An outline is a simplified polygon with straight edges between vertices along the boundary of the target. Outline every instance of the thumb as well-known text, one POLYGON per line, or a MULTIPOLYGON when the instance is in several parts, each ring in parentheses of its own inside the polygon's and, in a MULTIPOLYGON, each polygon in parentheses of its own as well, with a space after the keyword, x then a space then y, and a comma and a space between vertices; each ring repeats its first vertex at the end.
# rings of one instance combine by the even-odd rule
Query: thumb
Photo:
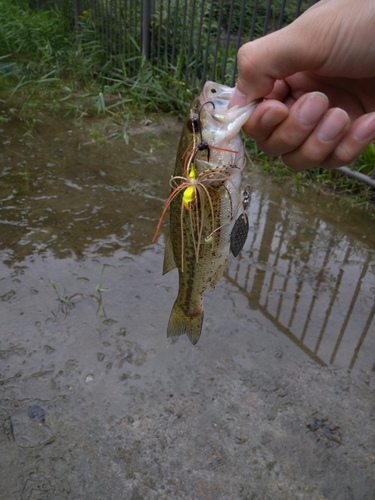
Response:
POLYGON ((237 104, 242 105, 271 93, 276 80, 283 80, 290 76, 303 71, 310 71, 320 76, 348 78, 365 78, 375 76, 374 57, 375 53, 373 21, 375 13, 375 0, 321 0, 308 9, 291 24, 280 30, 243 45, 238 52, 238 70, 239 74, 236 88, 229 106, 237 104))
POLYGON ((261 38, 245 44, 239 50, 237 57, 239 74, 236 86, 235 98, 239 99, 242 93, 242 99, 249 102, 268 95, 273 89, 276 80, 282 80, 298 72, 306 70, 314 70, 324 62, 319 53, 311 44, 308 36, 299 36, 300 30, 291 25, 283 29, 261 38))

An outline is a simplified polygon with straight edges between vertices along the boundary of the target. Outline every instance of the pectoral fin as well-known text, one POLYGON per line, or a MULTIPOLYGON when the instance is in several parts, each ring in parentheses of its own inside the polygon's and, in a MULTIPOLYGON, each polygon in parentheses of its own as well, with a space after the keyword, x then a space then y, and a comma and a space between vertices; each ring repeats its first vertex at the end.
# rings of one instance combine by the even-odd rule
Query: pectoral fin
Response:
POLYGON ((177 267, 175 261, 174 257, 172 244, 171 239, 169 234, 166 244, 164 256, 163 269, 163 275, 176 268, 177 267))

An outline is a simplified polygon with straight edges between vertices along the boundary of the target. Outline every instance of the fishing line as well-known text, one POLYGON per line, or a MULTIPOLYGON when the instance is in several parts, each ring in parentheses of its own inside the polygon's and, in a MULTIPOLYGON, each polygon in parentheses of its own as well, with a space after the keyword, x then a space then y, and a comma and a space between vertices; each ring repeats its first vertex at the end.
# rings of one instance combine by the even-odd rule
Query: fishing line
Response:
POLYGON ((209 101, 204 102, 199 109, 198 114, 198 119, 200 138, 200 144, 198 144, 197 148, 194 155, 194 156, 193 160, 198 151, 208 150, 207 151, 207 160, 209 163, 210 153, 209 147, 208 143, 204 142, 203 139, 201 121, 201 116, 200 118, 201 112, 202 110, 205 105, 210 104, 214 107, 212 108, 215 109, 215 105, 213 101, 209 100, 209 101))
POLYGON ((205 243, 212 243, 212 238, 214 234, 215 233, 231 223, 231 221, 228 222, 218 227, 208 235, 205 238, 205 243))

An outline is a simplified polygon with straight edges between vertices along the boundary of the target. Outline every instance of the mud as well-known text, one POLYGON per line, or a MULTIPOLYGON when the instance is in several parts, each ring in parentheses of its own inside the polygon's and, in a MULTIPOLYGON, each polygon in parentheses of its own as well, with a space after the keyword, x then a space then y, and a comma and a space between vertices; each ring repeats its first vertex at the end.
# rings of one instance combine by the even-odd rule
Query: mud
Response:
POLYGON ((143 125, 149 117, 134 125, 129 144, 98 139, 111 134, 102 121, 86 119, 80 127, 68 118, 42 116, 31 138, 20 123, 3 109, 0 135, 0 451, 0 499, 22 500, 81 499, 179 500, 276 499, 372 500, 375 496, 375 241, 372 215, 311 191, 303 194, 273 183, 248 166, 245 180, 251 187, 249 239, 237 260, 232 257, 225 275, 214 292, 204 294, 205 322, 201 340, 194 348, 185 337, 173 342, 166 340, 166 326, 177 291, 177 276, 174 271, 163 277, 161 273, 167 222, 156 244, 150 244, 172 174, 180 124, 169 117, 152 117, 152 125, 143 125))

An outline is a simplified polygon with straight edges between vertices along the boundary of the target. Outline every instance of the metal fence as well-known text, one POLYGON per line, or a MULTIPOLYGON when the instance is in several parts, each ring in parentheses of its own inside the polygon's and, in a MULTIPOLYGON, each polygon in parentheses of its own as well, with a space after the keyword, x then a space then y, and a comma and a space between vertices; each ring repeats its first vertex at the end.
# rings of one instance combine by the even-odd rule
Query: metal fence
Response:
POLYGON ((119 54, 126 55, 129 62, 131 56, 142 54, 156 67, 184 70, 185 84, 195 88, 210 79, 233 86, 237 77, 236 54, 241 44, 276 30, 290 23, 317 0, 72 0, 27 0, 30 7, 43 8, 61 8, 67 17, 78 28, 87 22, 95 28, 106 49, 109 58, 119 54))
MULTIPOLYGON (((78 30, 87 25, 94 29, 105 48, 108 58, 115 60, 118 55, 122 57, 122 64, 128 75, 137 75, 142 55, 153 67, 162 69, 177 78, 193 92, 198 90, 207 79, 234 86, 237 72, 236 53, 242 44, 276 30, 290 23, 317 0, 72 0, 29 0, 29 5, 39 8, 61 7, 69 21, 78 30)), ((365 175, 357 171, 354 163, 351 168, 342 166, 339 170, 343 173, 375 188, 375 165, 371 175, 365 175)))

